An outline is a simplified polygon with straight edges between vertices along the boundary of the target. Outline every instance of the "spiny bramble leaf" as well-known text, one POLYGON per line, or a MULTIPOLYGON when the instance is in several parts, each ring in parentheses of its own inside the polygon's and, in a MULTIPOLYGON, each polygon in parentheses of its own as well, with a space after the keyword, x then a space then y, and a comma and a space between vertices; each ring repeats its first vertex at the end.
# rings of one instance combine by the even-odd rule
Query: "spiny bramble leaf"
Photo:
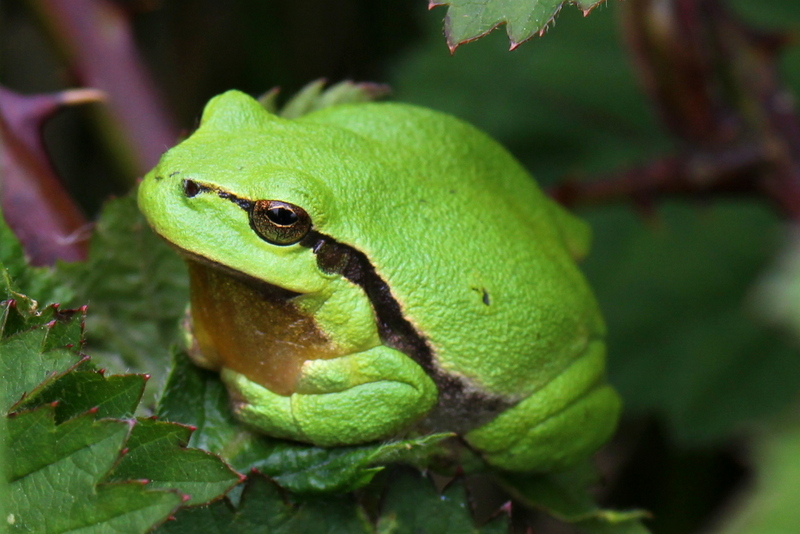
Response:
MULTIPOLYGON (((82 315, 73 310, 69 312, 60 312, 56 306, 50 306, 38 314, 18 309, 15 301, 5 301, 3 313, 4 317, 2 329, 0 333, 0 375, 5 385, 0 403, 0 415, 4 415, 18 402, 26 396, 30 396, 63 374, 79 365, 83 359, 77 350, 81 342, 81 325, 82 315)), ((20 296, 20 300, 24 300, 25 296, 20 296)))
MULTIPOLYGON (((217 457, 201 451, 184 449, 190 429, 171 424, 140 420, 129 437, 134 421, 125 419, 132 417, 144 389, 146 375, 106 376, 94 370, 78 352, 82 342, 82 321, 85 309, 64 311, 54 304, 40 310, 36 301, 20 293, 7 270, 1 270, 5 295, 14 298, 4 300, 0 328, 0 411, 3 428, 0 445, 5 461, 0 464, 3 517, 13 530, 48 533, 69 531, 123 533, 143 532, 164 519, 190 497, 178 491, 192 491, 194 504, 217 498, 241 479, 217 457), (105 478, 110 469, 116 465, 113 478, 105 478), (13 408, 16 412, 7 418, 4 413, 13 408), (148 477, 154 481, 146 486, 148 477)), ((22 261, 10 254, 10 261, 22 261)))
POLYGON ((56 401, 56 422, 60 423, 90 410, 95 410, 96 418, 118 418, 125 419, 133 417, 142 395, 147 377, 143 375, 117 375, 106 377, 96 371, 80 371, 76 370, 65 374, 33 398, 20 406, 24 408, 56 401))
POLYGON ((45 406, 8 418, 5 442, 10 461, 4 472, 9 483, 8 522, 12 530, 46 533, 55 533, 87 529, 81 532, 141 532, 163 520, 183 502, 183 496, 175 491, 148 491, 141 482, 97 485, 100 480, 116 461, 133 423, 129 421, 108 420, 96 421, 90 412, 60 425, 55 425, 55 411, 52 405, 45 406))
POLYGON ((192 497, 184 504, 191 506, 205 503, 222 495, 244 479, 233 471, 216 456, 204 451, 185 448, 193 429, 173 423, 160 422, 150 419, 139 419, 126 444, 127 453, 109 476, 108 481, 123 481, 135 478, 146 478, 149 482, 148 488, 176 489, 192 497))
POLYGON ((445 32, 448 45, 452 52, 460 45, 478 38, 490 32, 502 24, 506 24, 506 29, 512 49, 537 34, 542 35, 565 3, 575 4, 586 14, 602 0, 449 0, 445 1, 431 0, 429 6, 431 8, 441 5, 449 5, 445 21, 445 32))

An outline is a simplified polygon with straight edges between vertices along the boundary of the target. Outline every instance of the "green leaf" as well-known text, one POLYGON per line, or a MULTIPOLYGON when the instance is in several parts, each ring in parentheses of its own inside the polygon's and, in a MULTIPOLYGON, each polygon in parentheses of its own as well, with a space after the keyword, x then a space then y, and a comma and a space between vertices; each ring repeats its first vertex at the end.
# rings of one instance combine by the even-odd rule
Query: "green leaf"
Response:
MULTIPOLYGON (((0 416, 0 525, 4 525, 0 529, 1 532, 5 527, 5 523, 2 523, 3 518, 8 518, 8 507, 10 499, 10 491, 8 485, 6 472, 10 463, 7 448, 7 432, 6 417, 0 416)), ((4 397, 4 381, 0 379, 0 398, 4 397)))
POLYGON ((139 419, 126 444, 127 452, 109 476, 107 481, 123 481, 136 478, 144 478, 149 481, 148 488, 174 488, 191 497, 185 505, 191 506, 205 503, 222 495, 243 479, 216 456, 201 450, 185 448, 193 429, 178 424, 161 422, 150 419, 139 419))
POLYGON ((453 51, 460 45, 479 38, 495 29, 502 24, 506 24, 506 30, 512 50, 538 33, 542 35, 565 3, 576 4, 586 14, 602 0, 449 0, 445 1, 431 0, 429 6, 449 5, 445 19, 445 33, 449 48, 453 51))
POLYGON ((795 399, 800 376, 800 358, 784 337, 754 320, 751 297, 753 284, 781 243, 778 220, 766 207, 730 201, 705 209, 672 203, 659 208, 659 226, 647 225, 634 213, 620 208, 607 208, 587 214, 595 232, 595 247, 583 265, 601 303, 607 313, 610 381, 620 390, 629 414, 658 413, 664 417, 673 436, 685 443, 712 443, 738 430, 744 421, 752 421, 782 410, 795 399))
POLYGON ((165 519, 189 497, 175 490, 191 491, 194 504, 217 498, 241 479, 218 458, 203 451, 184 449, 190 429, 172 424, 141 420, 130 434, 134 421, 111 418, 131 418, 140 400, 147 377, 143 375, 102 376, 77 352, 82 343, 84 309, 63 311, 53 304, 39 311, 37 302, 18 292, 7 271, 2 271, 6 294, 14 298, 3 302, 3 314, 0 326, 0 413, 3 429, 0 450, 7 461, 0 463, 3 516, 13 531, 52 532, 143 532, 165 519), (17 412, 6 418, 4 413, 12 408, 17 412), (113 477, 105 477, 114 465, 113 477))
POLYGON ((248 480, 238 507, 234 507, 227 499, 206 506, 181 510, 176 516, 176 520, 165 523, 156 530, 156 534, 193 534, 199 532, 211 534, 256 534, 267 532, 278 534, 291 534, 309 532, 324 534, 355 534, 372 532, 363 512, 354 502, 351 496, 330 496, 312 499, 298 499, 290 502, 277 486, 261 476, 251 476, 248 480))
POLYGON ((22 403, 21 407, 26 408, 47 403, 56 402, 56 421, 60 423, 89 410, 94 410, 97 418, 132 418, 142 396, 147 377, 143 375, 117 375, 106 377, 95 371, 72 371, 59 378, 37 395, 22 403))
POLYGON ((743 495, 739 495, 739 505, 722 519, 722 527, 712 532, 719 534, 782 534, 795 532, 800 521, 800 507, 798 503, 797 481, 800 477, 800 423, 796 416, 779 419, 772 429, 760 437, 755 444, 755 481, 743 495))
POLYGON ((459 481, 452 482, 440 494, 429 479, 410 469, 398 470, 388 481, 386 492, 382 499, 382 507, 377 529, 380 534, 400 534, 410 532, 424 532, 429 534, 494 533, 508 532, 508 518, 503 514, 482 528, 478 528, 474 523, 465 488, 459 481))
MULTIPOLYGON (((152 232, 137 208, 135 191, 130 195, 107 203, 94 229, 88 262, 77 264, 59 264, 58 276, 75 291, 77 302, 91 302, 91 308, 86 323, 88 342, 91 346, 93 359, 114 373, 134 372, 149 372, 166 367, 169 357, 168 346, 179 341, 178 325, 185 312, 188 299, 188 279, 183 261, 164 241, 152 232)), ((149 402, 153 396, 152 392, 147 397, 149 402)), ((152 384, 154 390, 159 384, 152 384)))
POLYGON ((345 447, 324 448, 272 438, 250 432, 232 418, 228 405, 227 392, 216 374, 196 368, 184 353, 178 353, 164 392, 158 407, 158 415, 161 419, 193 425, 197 428, 189 444, 219 454, 237 470, 243 473, 254 468, 274 479, 282 486, 296 493, 314 493, 351 490, 367 484, 383 465, 394 462, 415 462, 426 456, 439 442, 452 435, 438 434, 418 438, 345 447))
POLYGON ((587 461, 569 470, 559 473, 542 475, 506 474, 498 476, 498 482, 514 497, 529 506, 541 509, 560 520, 574 524, 589 534, 646 534, 650 531, 640 523, 640 519, 647 517, 647 513, 641 510, 627 511, 617 511, 600 508, 595 502, 589 491, 589 487, 597 483, 597 475, 593 466, 587 461))
MULTIPOLYGON (((19 295, 16 301, 4 301, 3 306, 2 331, 0 331, 0 375, 5 385, 0 403, 0 415, 4 415, 25 396, 34 396, 37 391, 80 364, 83 359, 77 350, 81 343, 82 310, 61 311, 55 306, 49 306, 41 312, 22 311, 17 304, 28 300, 23 295, 19 295)), ((32 306, 29 301, 27 306, 32 306)))
MULTIPOLYGON (((356 83, 346 80, 324 89, 326 81, 321 78, 306 85, 284 105, 277 113, 286 119, 294 119, 320 109, 337 105, 372 101, 387 95, 390 91, 388 86, 374 83, 356 83)), ((272 90, 259 99, 268 110, 275 112, 276 108, 274 101, 278 91, 272 90)))
POLYGON ((183 502, 183 497, 177 491, 149 491, 140 481, 117 484, 97 484, 115 462, 133 423, 128 421, 105 420, 95 421, 92 414, 86 414, 59 425, 55 425, 55 409, 49 404, 35 410, 18 414, 8 419, 5 441, 10 462, 5 469, 9 485, 8 520, 10 531, 52 533, 86 529, 81 532, 141 532, 163 520, 183 502))
POLYGON ((6 223, 0 212, 0 267, 8 272, 3 275, 6 288, 0 298, 10 298, 9 289, 23 294, 34 295, 45 304, 68 301, 73 296, 72 291, 61 283, 53 269, 45 267, 29 267, 21 245, 16 237, 6 223), (12 289, 10 282, 13 278, 14 282, 12 289))
POLYGON ((752 295, 755 307, 763 320, 769 324, 787 331, 794 337, 796 341, 800 341, 800 227, 796 226, 787 230, 785 242, 774 263, 760 278, 755 287, 752 295))

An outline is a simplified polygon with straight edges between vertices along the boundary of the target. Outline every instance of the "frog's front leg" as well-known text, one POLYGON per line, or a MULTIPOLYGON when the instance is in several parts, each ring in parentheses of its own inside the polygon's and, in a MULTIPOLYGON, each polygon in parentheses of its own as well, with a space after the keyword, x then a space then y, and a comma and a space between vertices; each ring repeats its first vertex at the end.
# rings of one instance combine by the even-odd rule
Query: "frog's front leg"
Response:
POLYGON ((382 345, 368 350, 331 359, 308 360, 303 364, 295 392, 289 396, 278 395, 226 367, 221 375, 232 395, 235 413, 241 420, 258 428, 269 435, 312 443, 321 446, 332 446, 365 442, 390 436, 417 420, 430 410, 437 401, 437 387, 420 366, 401 352, 382 345))

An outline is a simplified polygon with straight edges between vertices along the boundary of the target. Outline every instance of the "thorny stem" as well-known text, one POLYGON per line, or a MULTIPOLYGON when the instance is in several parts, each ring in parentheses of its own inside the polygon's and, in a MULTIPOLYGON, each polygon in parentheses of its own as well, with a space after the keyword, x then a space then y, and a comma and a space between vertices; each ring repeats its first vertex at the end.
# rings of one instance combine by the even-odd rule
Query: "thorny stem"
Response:
POLYGON ((659 159, 640 167, 635 167, 602 175, 589 182, 564 181, 550 192, 558 202, 568 206, 605 204, 623 199, 630 199, 647 205, 654 198, 666 196, 691 198, 718 196, 745 196, 756 194, 753 177, 762 172, 766 154, 758 145, 748 144, 708 153, 694 152, 659 159))
POLYGON ((56 49, 62 53, 76 81, 81 85, 102 90, 107 94, 106 106, 97 110, 105 114, 98 116, 98 124, 118 162, 131 181, 156 164, 161 154, 176 142, 179 133, 170 114, 161 103, 156 84, 139 56, 133 37, 130 22, 120 4, 106 0, 28 0, 28 4, 39 17, 50 38, 57 44, 56 49))
POLYGON ((769 201, 790 220, 800 223, 800 121, 791 96, 780 83, 776 65, 777 53, 786 40, 781 37, 757 32, 735 19, 719 0, 628 0, 621 4, 627 39, 641 78, 665 125, 683 147, 679 153, 638 167, 612 173, 586 183, 566 182, 552 190, 554 197, 569 206, 604 203, 626 199, 644 203, 670 196, 688 197, 741 195, 758 196, 769 201))

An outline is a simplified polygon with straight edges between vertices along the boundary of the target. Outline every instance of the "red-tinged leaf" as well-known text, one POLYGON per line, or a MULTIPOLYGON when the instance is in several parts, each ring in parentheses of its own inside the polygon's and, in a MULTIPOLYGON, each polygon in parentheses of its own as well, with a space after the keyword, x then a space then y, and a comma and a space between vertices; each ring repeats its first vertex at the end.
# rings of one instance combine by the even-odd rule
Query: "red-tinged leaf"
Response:
POLYGON ((50 402, 58 402, 56 409, 56 421, 60 423, 91 409, 99 419, 111 417, 128 419, 133 416, 142 396, 146 380, 143 375, 132 374, 105 376, 95 371, 76 371, 68 373, 23 404, 23 408, 33 404, 38 405, 50 402))
POLYGON ((123 481, 128 479, 146 477, 149 489, 177 489, 188 496, 186 505, 199 505, 219 497, 244 479, 213 454, 197 449, 186 448, 192 429, 183 425, 157 421, 150 419, 139 419, 126 444, 126 454, 112 472, 107 480, 112 481, 123 481))
MULTIPOLYGON (((0 415, 4 414, 24 398, 30 398, 60 376, 79 365, 84 360, 76 349, 81 343, 82 329, 81 324, 82 314, 60 312, 56 306, 49 306, 41 311, 30 311, 15 305, 18 301, 6 301, 0 326, 0 374, 5 386, 0 397, 0 415), (65 348, 67 344, 73 345, 72 349, 65 348)), ((23 295, 19 295, 19 301, 29 300, 23 295)), ((29 303, 23 307, 30 307, 29 303)))
POLYGON ((100 100, 101 92, 86 89, 39 95, 25 96, 0 88, 0 159, 3 213, 8 224, 20 240, 31 263, 35 265, 49 265, 60 259, 68 261, 81 261, 87 254, 88 223, 80 210, 70 197, 50 164, 43 146, 40 133, 43 123, 61 107, 100 100))
POLYGON ((512 50, 522 43, 537 34, 542 35, 553 21, 564 4, 568 3, 576 5, 587 15, 601 0, 454 0, 444 1, 430 0, 429 9, 442 5, 449 5, 445 21, 445 32, 448 45, 452 53, 460 45, 484 36, 502 24, 506 24, 506 29, 512 50))
POLYGON ((3 436, 7 447, 9 463, 3 469, 8 481, 9 498, 5 508, 5 520, 21 531, 47 533, 71 532, 81 530, 97 532, 139 533, 166 519, 183 501, 183 496, 176 491, 154 491, 137 481, 97 485, 99 481, 118 459, 119 452, 133 425, 132 421, 107 420, 96 421, 93 414, 88 413, 56 426, 54 408, 48 404, 33 411, 22 413, 6 421, 7 434, 3 436))
MULTIPOLYGON (((0 310, 0 451, 0 502, 3 518, 14 529, 41 533, 88 532, 143 533, 187 503, 197 504, 217 498, 243 479, 218 458, 206 452, 184 448, 191 431, 183 426, 147 420, 133 421, 132 417, 144 389, 146 375, 105 376, 93 370, 81 353, 85 306, 77 310, 61 310, 57 304, 40 308, 36 301, 21 293, 10 274, 0 265, 0 297, 6 297, 0 310)), ((1 257, 20 262, 20 248, 9 247, 1 257)), ((34 269, 29 282, 33 287, 38 270, 34 269)))

